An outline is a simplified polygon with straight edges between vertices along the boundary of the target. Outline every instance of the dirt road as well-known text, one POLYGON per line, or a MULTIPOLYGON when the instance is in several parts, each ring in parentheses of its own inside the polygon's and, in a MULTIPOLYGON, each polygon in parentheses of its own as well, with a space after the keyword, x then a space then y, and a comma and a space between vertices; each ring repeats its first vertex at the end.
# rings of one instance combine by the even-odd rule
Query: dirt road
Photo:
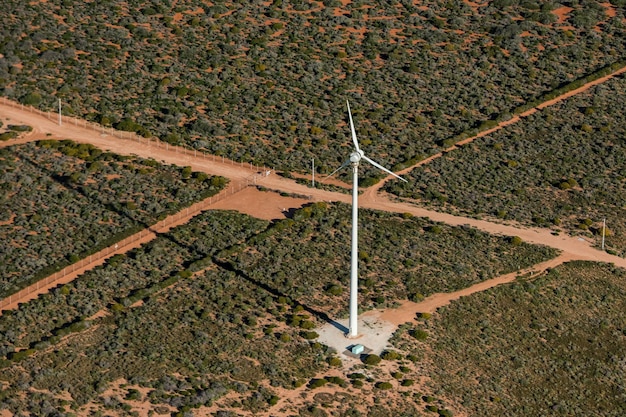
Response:
MULTIPOLYGON (((283 216, 286 210, 298 207, 309 201, 337 201, 351 203, 350 195, 310 188, 279 176, 265 168, 254 167, 236 162, 175 147, 133 136, 123 139, 87 127, 79 121, 64 120, 62 127, 53 117, 38 114, 0 100, 0 118, 7 124, 25 124, 33 127, 34 131, 17 140, 0 143, 0 147, 42 139, 71 139, 77 142, 92 144, 102 149, 121 154, 131 154, 182 166, 190 166, 195 170, 236 180, 257 182, 270 189, 301 195, 306 198, 286 198, 273 193, 263 193, 250 189, 214 204, 210 208, 233 209, 261 218, 269 219, 283 216)), ((590 243, 580 238, 564 235, 554 236, 549 230, 525 227, 513 224, 502 224, 457 216, 425 209, 411 204, 391 201, 388 195, 379 193, 380 188, 393 177, 389 177, 366 190, 360 197, 360 207, 399 213, 407 213, 455 226, 467 225, 491 234, 520 237, 526 242, 545 245, 558 249, 562 252, 560 256, 526 270, 504 275, 450 294, 435 294, 418 303, 405 302, 398 308, 364 314, 380 314, 381 321, 397 325, 413 320, 416 312, 432 312, 456 299, 512 281, 520 274, 528 273, 537 274, 571 260, 588 260, 613 263, 626 269, 626 260, 593 248, 590 243)), ((527 112, 524 116, 582 91, 626 70, 622 68, 618 72, 568 93, 527 112)), ((302 389, 281 393, 280 405, 299 401, 302 389)), ((462 142, 467 143, 520 120, 520 117, 515 117, 494 128, 462 142)), ((405 174, 443 155, 439 153, 401 172, 405 174)), ((150 233, 144 240, 152 239, 154 234, 150 233)), ((81 270, 67 279, 74 279, 81 270)), ((120 252, 128 249, 120 246, 120 252)), ((454 146, 445 151, 455 150, 454 146)))
MULTIPOLYGON (((269 219, 283 216, 288 209, 299 207, 308 201, 351 202, 350 195, 308 187, 277 175, 268 168, 255 166, 178 147, 125 132, 116 132, 111 129, 98 128, 81 120, 63 117, 61 124, 56 116, 35 111, 2 98, 0 102, 0 118, 7 124, 24 124, 34 127, 32 131, 15 140, 0 143, 0 147, 42 139, 70 139, 78 142, 91 144, 99 148, 120 154, 129 154, 182 166, 190 166, 195 170, 253 184, 258 183, 270 189, 299 195, 305 198, 287 198, 271 193, 247 192, 236 198, 222 200, 215 208, 234 209, 259 218, 269 219)), ((491 234, 519 237, 529 243, 545 245, 561 250, 562 254, 557 260, 561 263, 567 260, 587 260, 612 263, 626 269, 626 260, 596 249, 585 239, 564 235, 554 235, 548 230, 511 224, 505 225, 428 210, 408 203, 392 202, 388 196, 379 192, 381 187, 394 177, 388 176, 377 184, 369 188, 359 197, 360 207, 392 212, 407 213, 455 226, 467 225, 491 234)), ((480 133, 459 143, 466 144, 520 120, 524 117, 588 89, 626 71, 626 67, 544 103, 489 130, 480 133)), ((400 172, 401 176, 457 148, 453 146, 438 154, 434 155, 400 172)), ((489 284, 481 283, 480 288, 493 286, 513 278, 507 276, 498 278, 489 284)), ((449 300, 450 295, 441 295, 449 300)), ((473 291, 473 287, 464 291, 473 291)))
MULTIPOLYGON (((103 149, 122 154, 131 154, 182 166, 189 165, 195 170, 239 180, 253 179, 267 188, 305 196, 312 201, 322 201, 351 203, 350 195, 308 187, 277 175, 266 168, 259 168, 199 153, 195 155, 188 150, 144 139, 122 139, 109 135, 103 136, 100 132, 65 121, 61 127, 56 120, 12 106, 0 100, 0 117, 14 124, 32 125, 34 129, 25 140, 34 140, 42 138, 57 139, 71 139, 77 142, 88 143, 103 149)), ((452 225, 468 225, 489 233, 507 236, 518 236, 527 242, 549 246, 570 254, 576 259, 610 262, 622 267, 626 267, 626 259, 617 257, 593 248, 589 242, 568 235, 553 236, 549 230, 502 224, 462 217, 430 210, 405 203, 393 202, 383 194, 377 193, 382 182, 364 193, 359 200, 360 207, 392 212, 407 213, 452 225)), ((246 203, 248 214, 254 215, 255 207, 267 206, 266 205, 246 203)), ((260 198, 275 198, 272 194, 260 194, 260 198)), ((285 201, 276 201, 276 207, 285 205, 285 201)), ((297 207, 302 204, 302 200, 293 200, 297 207)), ((229 208, 227 203, 220 208, 229 208)), ((258 214, 263 219, 268 215, 258 214)))

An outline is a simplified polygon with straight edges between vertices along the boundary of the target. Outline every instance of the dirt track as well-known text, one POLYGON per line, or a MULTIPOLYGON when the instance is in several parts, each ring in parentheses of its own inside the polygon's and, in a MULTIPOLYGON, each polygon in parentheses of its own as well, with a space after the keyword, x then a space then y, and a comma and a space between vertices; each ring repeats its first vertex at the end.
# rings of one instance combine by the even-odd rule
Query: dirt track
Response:
MULTIPOLYGON (((89 143, 102 149, 121 154, 130 154, 183 166, 190 166, 195 170, 236 180, 257 182, 270 189, 307 196, 306 199, 280 197, 274 193, 246 192, 239 197, 222 200, 215 208, 236 210, 261 218, 268 219, 282 217, 286 210, 299 207, 308 201, 332 201, 351 202, 351 195, 311 188, 281 177, 266 168, 260 168, 210 155, 206 155, 128 134, 128 138, 122 139, 105 132, 89 127, 82 121, 64 118, 62 126, 55 117, 42 115, 3 99, 0 103, 0 118, 11 124, 25 124, 33 127, 33 131, 18 139, 0 143, 0 147, 42 139, 71 139, 77 142, 89 143)), ((549 246, 562 251, 562 255, 554 260, 559 263, 571 260, 588 260, 613 263, 626 269, 626 260, 593 248, 590 243, 582 239, 565 235, 553 236, 549 230, 501 224, 457 216, 425 209, 411 204, 394 202, 379 191, 386 181, 394 178, 389 176, 364 192, 358 201, 361 207, 391 212, 408 213, 452 225, 468 225, 489 233, 508 236, 518 236, 527 242, 549 246)), ((626 71, 625 67, 611 74, 542 104, 489 130, 461 142, 464 144, 518 121, 523 117, 588 89, 626 71)), ((404 174, 441 156, 443 152, 432 156, 399 173, 404 174)), ((490 287, 513 278, 506 276, 491 281, 490 287)), ((474 289, 465 289, 458 296, 470 294, 474 289)), ((438 301, 448 303, 451 294, 444 297, 448 301, 438 301)), ((453 146, 444 152, 452 151, 458 147, 453 146)), ((549 267, 557 266, 552 262, 549 267)))
MULTIPOLYGON (((10 119, 12 123, 27 124, 35 128, 26 140, 34 140, 42 138, 57 139, 71 139, 78 142, 89 143, 101 148, 122 154, 131 154, 154 159, 182 166, 188 165, 197 170, 234 179, 245 180, 259 171, 247 165, 219 159, 215 161, 210 157, 187 155, 178 148, 170 146, 166 149, 163 145, 157 146, 153 140, 150 144, 145 138, 142 143, 136 140, 122 139, 108 135, 104 136, 97 132, 67 123, 62 126, 42 116, 0 103, 0 115, 10 119)), ((426 209, 407 203, 392 202, 386 195, 374 192, 381 187, 379 183, 359 198, 360 207, 392 212, 407 213, 452 225, 468 225, 489 233, 507 236, 519 236, 526 242, 550 246, 572 255, 574 259, 578 259, 611 262, 626 269, 626 259, 611 255, 593 248, 589 242, 566 235, 554 236, 546 229, 507 225, 453 215, 426 209)), ((307 196, 312 201, 340 201, 346 203, 351 203, 351 195, 307 187, 272 173, 269 176, 257 176, 258 183, 270 189, 307 196)), ((267 201, 254 203, 248 199, 244 202, 247 214, 256 215, 254 211, 268 205, 267 201)), ((243 207, 233 198, 229 203, 221 203, 220 208, 238 209, 243 207)), ((275 206, 283 208, 285 201, 280 201, 276 195, 260 193, 259 198, 276 198, 275 206)), ((292 201, 294 206, 284 208, 300 207, 304 201, 296 199, 292 201)), ((267 214, 259 213, 258 217, 267 219, 267 214)))
MULTIPOLYGON (((308 199, 286 198, 274 193, 263 193, 249 188, 214 205, 210 208, 233 209, 264 219, 278 218, 284 215, 285 210, 296 208, 309 201, 339 201, 350 203, 351 199, 349 195, 309 188, 273 174, 267 175, 267 168, 260 169, 210 156, 184 154, 178 148, 158 146, 156 142, 143 139, 121 139, 79 126, 80 122, 74 124, 65 122, 62 127, 49 118, 18 108, 6 105, 0 99, 0 118, 13 124, 26 124, 34 127, 34 131, 17 140, 1 143, 0 147, 46 138, 51 139, 71 139, 77 142, 90 143, 100 148, 121 154, 132 154, 182 166, 189 165, 195 170, 243 181, 253 179, 268 188, 306 196, 308 199)), ((613 263, 626 269, 626 260, 595 249, 587 241, 566 235, 554 236, 549 230, 494 223, 427 210, 408 203, 397 203, 390 200, 388 195, 378 193, 384 183, 393 178, 387 178, 376 185, 366 190, 360 198, 361 207, 393 212, 408 213, 452 225, 468 225, 492 234, 519 236, 526 242, 546 245, 563 251, 560 256, 523 271, 519 271, 501 276, 453 293, 432 295, 420 303, 404 302, 399 308, 381 311, 380 319, 398 325, 414 319, 417 312, 432 312, 456 299, 512 281, 520 274, 530 272, 533 276, 570 260, 589 260, 613 263)), ((306 402, 308 397, 301 396, 303 388, 280 392, 281 402, 272 408, 272 415, 287 415, 277 411, 282 405, 306 402)), ((521 119, 516 117, 491 130, 464 141, 469 142, 521 119)), ((590 84, 538 107, 542 108, 589 88, 590 84)), ((404 174, 442 155, 443 152, 400 172, 404 174)), ((85 270, 79 269, 67 279, 73 279, 85 270)), ((155 234, 149 233, 139 244, 152 238, 155 234)), ((131 248, 125 247, 114 248, 121 253, 131 248)), ((594 85, 606 80, 611 76, 595 81, 594 85)), ((15 300, 16 304, 27 300, 15 300)), ((622 68, 618 73, 625 72, 626 68, 622 68)), ((455 150, 455 146, 446 151, 455 150)), ((40 292, 49 290, 42 288, 40 292)))

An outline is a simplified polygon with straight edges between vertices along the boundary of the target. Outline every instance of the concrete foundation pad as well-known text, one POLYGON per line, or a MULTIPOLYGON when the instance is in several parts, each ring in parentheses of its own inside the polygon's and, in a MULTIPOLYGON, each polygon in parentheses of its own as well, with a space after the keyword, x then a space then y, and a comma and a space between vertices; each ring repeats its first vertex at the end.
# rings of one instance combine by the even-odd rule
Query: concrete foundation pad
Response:
POLYGON ((381 319, 379 311, 372 311, 363 314, 358 318, 357 327, 357 337, 347 337, 346 334, 349 323, 349 319, 341 319, 337 320, 333 323, 328 323, 316 330, 319 335, 318 341, 333 348, 341 355, 347 358, 359 358, 350 352, 350 348, 358 343, 365 347, 364 353, 370 353, 379 354, 387 348, 392 348, 388 341, 397 328, 394 324, 381 319))

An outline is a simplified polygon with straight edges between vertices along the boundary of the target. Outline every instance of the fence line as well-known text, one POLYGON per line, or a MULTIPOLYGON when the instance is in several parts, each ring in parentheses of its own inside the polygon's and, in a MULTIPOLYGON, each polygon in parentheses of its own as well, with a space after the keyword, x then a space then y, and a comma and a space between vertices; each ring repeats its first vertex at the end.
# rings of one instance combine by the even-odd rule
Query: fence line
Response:
MULTIPOLYGON (((99 264, 117 253, 124 253, 136 246, 125 249, 153 233, 155 238, 157 233, 163 233, 176 223, 189 220, 219 201, 231 196, 256 183, 269 175, 270 170, 249 163, 250 169, 256 168, 256 172, 238 183, 234 183, 217 194, 189 206, 176 213, 171 215, 147 228, 123 239, 112 245, 86 257, 26 287, 0 300, 0 313, 12 304, 28 301, 30 295, 38 293, 41 288, 53 288, 57 282, 63 281, 69 275, 77 271, 90 266, 83 273, 99 264)), ((141 141, 141 137, 133 132, 123 132, 85 121, 83 126, 96 131, 102 131, 103 136, 107 131, 112 135, 120 138, 141 141)), ((158 147, 164 146, 162 142, 157 138, 144 138, 150 146, 153 142, 158 147)), ((185 154, 197 157, 197 150, 192 150, 182 147, 176 147, 185 154)), ((37 113, 50 119, 50 112, 44 112, 28 105, 31 112, 37 113)), ((11 106, 24 109, 24 105, 19 105, 3 97, 4 103, 11 106)), ((62 115, 61 119, 66 122, 72 119, 77 126, 79 120, 62 115)), ((202 152, 204 160, 209 154, 215 162, 215 155, 202 152)), ((164 147, 169 148, 169 143, 165 142, 164 147)), ((241 162, 242 168, 245 163, 241 162)))
MULTIPOLYGON (((61 123, 68 123, 98 132, 103 136, 111 135, 118 138, 136 141, 142 144, 142 141, 148 145, 148 150, 152 145, 159 149, 163 148, 167 150, 171 147, 177 152, 190 156, 198 157, 198 153, 202 154, 201 157, 206 160, 208 155, 214 163, 216 160, 215 155, 209 153, 202 150, 192 149, 177 145, 172 145, 167 142, 163 142, 157 136, 148 137, 144 137, 133 132, 119 130, 82 119, 64 115, 60 116, 61 123)), ((25 107, 32 113, 38 114, 50 120, 59 120, 58 112, 54 117, 50 111, 44 112, 32 106, 14 102, 5 97, 1 97, 5 105, 24 110, 25 107)), ((242 167, 247 166, 251 169, 256 169, 257 172, 267 172, 269 168, 241 161, 238 164, 242 167)), ((225 163, 225 159, 222 155, 222 163, 225 163)), ((232 166, 237 162, 231 161, 232 166)))
POLYGON ((0 313, 13 303, 24 302, 36 297, 29 297, 30 295, 38 293, 41 288, 53 288, 55 284, 62 281, 69 275, 83 268, 87 268, 84 273, 98 265, 117 253, 124 253, 136 247, 134 244, 153 233, 155 238, 158 233, 163 233, 176 223, 189 220, 204 211, 208 210, 214 204, 237 193, 250 186, 254 185, 269 174, 269 171, 265 171, 261 174, 254 174, 226 188, 216 195, 212 196, 193 204, 138 232, 100 251, 86 257, 77 262, 67 266, 61 270, 38 281, 0 300, 0 313))

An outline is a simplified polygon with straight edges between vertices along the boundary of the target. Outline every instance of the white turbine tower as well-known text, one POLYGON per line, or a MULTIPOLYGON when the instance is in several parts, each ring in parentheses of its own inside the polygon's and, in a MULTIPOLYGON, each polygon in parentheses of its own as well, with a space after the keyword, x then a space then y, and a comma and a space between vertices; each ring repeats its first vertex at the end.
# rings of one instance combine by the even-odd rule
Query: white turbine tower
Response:
POLYGON ((404 179, 366 156, 359 146, 353 121, 350 109, 349 102, 347 102, 347 106, 353 143, 355 148, 348 159, 339 169, 343 168, 349 164, 352 168, 353 172, 352 216, 351 260, 350 293, 350 312, 348 337, 356 337, 358 334, 357 328, 358 308, 358 169, 360 161, 364 160, 379 169, 403 181, 408 182, 404 179))

